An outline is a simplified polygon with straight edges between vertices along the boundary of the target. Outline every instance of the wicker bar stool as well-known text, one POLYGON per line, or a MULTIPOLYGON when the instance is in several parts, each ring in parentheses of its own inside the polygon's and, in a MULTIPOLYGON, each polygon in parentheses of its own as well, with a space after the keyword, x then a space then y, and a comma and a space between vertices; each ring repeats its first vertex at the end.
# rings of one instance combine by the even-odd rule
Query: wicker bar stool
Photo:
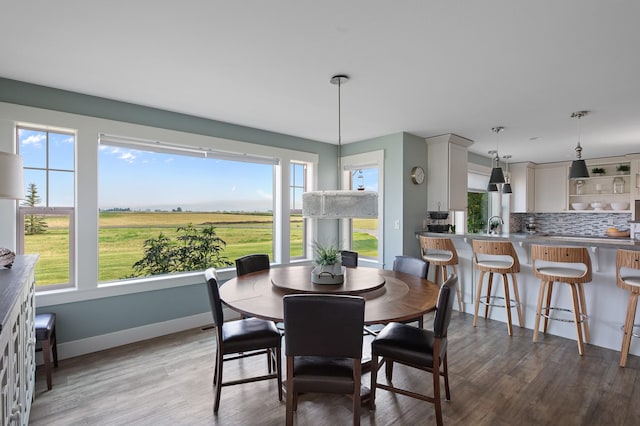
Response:
POLYGON ((520 265, 518 256, 512 243, 507 241, 472 240, 475 269, 480 271, 477 287, 473 324, 474 328, 477 324, 478 313, 480 302, 485 305, 484 317, 487 318, 489 307, 502 307, 506 309, 508 334, 512 336, 512 320, 511 309, 515 307, 517 312, 519 326, 523 327, 524 323, 521 308, 516 274, 520 272, 520 265), (491 296, 494 274, 501 274, 504 288, 504 296, 491 296), (487 272, 489 273, 486 296, 482 296, 484 277, 487 272), (510 295, 508 275, 511 276, 513 300, 510 295), (499 299, 503 300, 504 304, 500 304, 499 299))
POLYGON ((630 347, 631 336, 640 337, 640 335, 633 333, 637 305, 638 297, 640 294, 640 251, 618 249, 616 257, 616 283, 618 287, 629 291, 630 293, 626 315, 626 319, 623 328, 624 335, 621 350, 620 367, 625 367, 630 347))
POLYGON ((579 355, 583 355, 585 342, 589 344, 589 338, 588 318, 584 293, 583 284, 592 281, 592 270, 591 261, 586 247, 572 247, 531 245, 532 266, 535 276, 541 280, 535 323, 533 342, 537 342, 539 330, 540 318, 544 317, 543 331, 547 333, 548 320, 553 319, 561 321, 575 322, 579 355), (552 289, 555 282, 565 283, 571 287, 573 310, 551 306, 552 289), (573 312, 573 320, 554 318, 550 315, 552 310, 569 312, 573 312))
MULTIPOLYGON (((435 266, 435 284, 439 283, 439 276, 441 271, 442 278, 441 281, 444 282, 450 274, 446 268, 450 266, 453 270, 453 274, 460 277, 457 270, 458 260, 457 252, 451 239, 444 237, 432 237, 420 235, 419 238, 421 249, 422 259, 435 266)), ((460 284, 456 287, 458 302, 458 311, 463 312, 460 284)))

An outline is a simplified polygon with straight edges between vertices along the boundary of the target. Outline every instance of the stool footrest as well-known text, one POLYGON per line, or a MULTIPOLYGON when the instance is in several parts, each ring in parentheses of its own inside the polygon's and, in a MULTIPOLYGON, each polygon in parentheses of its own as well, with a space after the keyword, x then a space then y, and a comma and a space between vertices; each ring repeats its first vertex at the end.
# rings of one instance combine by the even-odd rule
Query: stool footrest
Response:
MULTIPOLYGON (((490 296, 488 302, 486 296, 481 296, 480 303, 486 306, 497 307, 503 308, 507 307, 506 303, 499 304, 495 302, 493 302, 494 299, 503 300, 503 302, 505 298, 501 296, 490 296)), ((508 307, 510 308, 514 308, 520 305, 517 301, 513 299, 509 299, 509 303, 508 307)))
MULTIPOLYGON (((631 334, 633 337, 640 338, 640 333, 638 332, 633 332, 633 330, 631 334)), ((640 324, 634 324, 633 327, 634 331, 636 328, 640 328, 640 324)), ((620 329, 624 334, 624 325, 622 325, 621 324, 620 329)))
MULTIPOLYGON (((561 318, 556 318, 552 317, 551 312, 548 314, 541 312, 541 316, 550 320, 565 322, 571 322, 571 323, 575 322, 574 318, 569 319, 561 318)), ((542 310, 543 311, 547 310, 552 311, 552 310, 566 312, 574 314, 573 310, 567 308, 553 307, 543 307, 542 310)), ((577 322, 582 323, 589 319, 588 315, 581 313, 579 314, 580 320, 577 322)))

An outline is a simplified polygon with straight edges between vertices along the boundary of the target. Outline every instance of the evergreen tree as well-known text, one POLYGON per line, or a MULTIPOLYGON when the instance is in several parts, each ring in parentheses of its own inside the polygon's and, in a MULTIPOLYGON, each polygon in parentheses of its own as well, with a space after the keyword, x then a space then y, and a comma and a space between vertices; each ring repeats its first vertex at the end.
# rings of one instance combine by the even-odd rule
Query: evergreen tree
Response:
MULTIPOLYGON (((44 233, 48 226, 43 216, 33 214, 25 215, 25 234, 30 235, 44 233)), ((36 184, 30 183, 27 190, 26 198, 22 205, 29 207, 34 207, 40 203, 42 199, 39 197, 36 184)))

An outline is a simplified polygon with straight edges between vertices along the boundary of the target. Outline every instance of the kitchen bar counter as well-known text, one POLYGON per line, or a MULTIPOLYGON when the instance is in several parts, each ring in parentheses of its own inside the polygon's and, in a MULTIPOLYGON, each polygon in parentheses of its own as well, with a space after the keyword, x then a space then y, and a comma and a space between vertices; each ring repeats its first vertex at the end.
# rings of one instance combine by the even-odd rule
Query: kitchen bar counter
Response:
MULTIPOLYGON (((416 241, 418 235, 451 238, 458 253, 459 261, 458 271, 461 290, 463 294, 463 310, 473 315, 478 274, 473 265, 472 240, 477 239, 494 239, 511 241, 516 249, 521 265, 521 271, 517 277, 525 328, 533 329, 540 282, 534 275, 531 265, 530 250, 532 244, 582 246, 588 248, 592 261, 592 282, 584 285, 591 337, 591 344, 619 351, 622 341, 621 325, 625 322, 625 317, 628 300, 628 292, 616 287, 616 254, 618 248, 640 250, 640 242, 629 238, 583 237, 575 235, 541 234, 514 234, 495 236, 483 234, 452 234, 425 232, 416 232, 416 241)), ((548 333, 575 340, 575 326, 572 322, 550 321, 548 333)), ((555 285, 554 289, 552 305, 562 307, 572 307, 570 290, 565 285, 555 285)), ((492 308, 488 317, 506 323, 506 313, 504 308, 492 308)), ((496 276, 493 287, 493 294, 502 296, 501 278, 496 276)), ((640 339, 634 338, 631 343, 631 353, 640 356, 640 339)), ((518 332, 517 319, 514 323, 514 337, 523 335, 518 332)), ((429 268, 430 278, 434 279, 434 268, 429 268)), ((539 344, 544 344, 544 334, 540 334, 539 344)), ((479 318, 478 327, 483 327, 483 320, 479 318)), ((505 339, 509 339, 505 323, 505 339)), ((585 350, 588 356, 588 345, 585 350)))

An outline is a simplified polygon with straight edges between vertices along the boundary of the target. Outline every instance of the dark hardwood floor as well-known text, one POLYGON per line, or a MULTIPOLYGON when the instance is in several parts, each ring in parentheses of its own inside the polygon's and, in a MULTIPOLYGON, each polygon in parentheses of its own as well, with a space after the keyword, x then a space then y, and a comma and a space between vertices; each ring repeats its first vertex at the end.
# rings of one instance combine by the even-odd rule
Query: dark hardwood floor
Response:
MULTIPOLYGON (((443 403, 444 423, 455 425, 640 425, 640 357, 630 356, 625 370, 618 366, 619 352, 587 345, 584 357, 578 356, 576 341, 542 334, 539 343, 532 344, 532 331, 514 327, 514 337, 508 337, 505 323, 480 320, 477 328, 472 327, 472 316, 454 313, 449 332, 449 363, 452 401, 443 403)), ((37 371, 36 396, 32 409, 30 425, 284 425, 285 403, 278 401, 275 381, 260 382, 223 388, 219 413, 214 417, 212 398, 212 362, 215 342, 212 330, 203 331, 198 329, 171 335, 71 359, 61 361, 53 376, 53 389, 47 392, 43 371, 37 371)), ((374 413, 363 407, 362 425, 435 425, 434 405, 379 390, 374 413)), ((300 399, 296 421, 297 425, 351 425, 351 401, 345 396, 321 395, 302 395, 300 399)), ((431 393, 430 377, 396 364, 393 383, 431 393)), ((248 372, 265 372, 267 362, 263 356, 225 363, 225 379, 248 372)), ((362 381, 367 385, 371 375, 365 374, 362 381)))

